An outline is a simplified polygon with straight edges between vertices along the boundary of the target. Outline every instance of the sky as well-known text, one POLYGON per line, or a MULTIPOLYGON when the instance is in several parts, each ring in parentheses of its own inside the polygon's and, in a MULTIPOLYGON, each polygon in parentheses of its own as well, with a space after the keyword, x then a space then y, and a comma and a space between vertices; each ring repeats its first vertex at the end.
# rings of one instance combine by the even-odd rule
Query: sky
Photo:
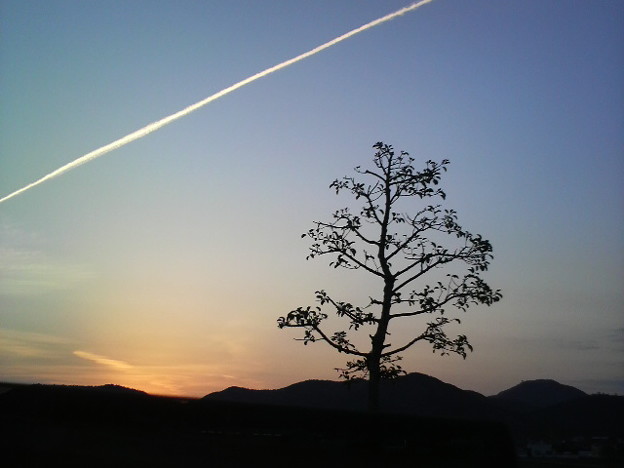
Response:
MULTIPOLYGON (((504 298, 492 307, 469 308, 456 331, 467 335, 475 350, 466 358, 435 355, 425 343, 404 352, 404 369, 429 374, 454 385, 491 396, 524 380, 548 378, 591 392, 624 393, 624 47, 624 3, 614 0, 474 0, 437 0, 243 87, 160 130, 0 204, 0 381, 97 385, 113 383, 160 394, 200 396, 229 387, 278 388, 306 379, 335 379, 346 359, 321 342, 303 347, 296 330, 278 330, 276 319, 299 306, 312 305, 318 288, 363 304, 379 285, 362 273, 330 268, 324 259, 306 261, 309 243, 300 237, 317 220, 328 220, 335 209, 357 204, 329 189, 330 182, 372 162, 373 144, 380 140, 412 155, 418 168, 428 159, 452 161, 441 183, 448 194, 444 206, 458 211, 460 224, 492 241, 495 257, 485 278, 504 298)), ((228 1, 0 0, 0 198, 77 158, 248 77, 409 4, 400 0, 228 1)), ((406 323, 397 336, 412 336, 423 329, 418 321, 406 323)))

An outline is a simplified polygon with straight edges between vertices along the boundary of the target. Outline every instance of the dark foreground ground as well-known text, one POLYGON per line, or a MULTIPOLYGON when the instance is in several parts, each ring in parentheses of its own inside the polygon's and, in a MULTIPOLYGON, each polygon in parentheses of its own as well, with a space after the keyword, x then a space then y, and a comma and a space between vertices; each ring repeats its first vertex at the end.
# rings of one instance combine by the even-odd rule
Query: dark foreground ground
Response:
POLYGON ((3 467, 44 466, 55 464, 62 466, 176 466, 235 467, 239 466, 356 467, 517 467, 513 445, 506 427, 493 422, 373 415, 364 413, 287 408, 270 406, 158 397, 114 387, 89 389, 82 387, 56 387, 35 385, 12 390, 0 395, 0 442, 3 467))
MULTIPOLYGON (((97 466, 138 467, 246 467, 250 466, 297 467, 399 467, 560 468, 564 467, 609 468, 624 466, 621 450, 596 458, 516 458, 516 447, 520 447, 518 426, 492 419, 425 417, 384 414, 372 415, 360 412, 289 407, 268 404, 222 401, 209 398, 197 399, 158 397, 118 386, 83 387, 38 385, 0 385, 0 467, 97 466)), ((543 417, 537 426, 540 436, 547 436, 554 426, 545 424, 543 417)), ((571 422, 580 420, 578 407, 571 422)), ((612 449, 621 445, 609 443, 602 447, 612 449)))
POLYGON ((543 459, 531 460, 522 458, 518 460, 518 467, 521 468, 622 468, 622 460, 603 460, 581 459, 543 459))

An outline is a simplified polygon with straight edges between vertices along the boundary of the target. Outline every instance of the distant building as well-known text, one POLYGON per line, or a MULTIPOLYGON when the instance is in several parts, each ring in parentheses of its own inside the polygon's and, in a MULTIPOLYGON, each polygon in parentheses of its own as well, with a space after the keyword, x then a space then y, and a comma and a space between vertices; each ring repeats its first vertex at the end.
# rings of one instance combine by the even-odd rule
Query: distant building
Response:
POLYGON ((526 446, 526 457, 532 457, 541 458, 554 457, 555 455, 552 444, 545 442, 540 440, 535 442, 528 442, 526 446))

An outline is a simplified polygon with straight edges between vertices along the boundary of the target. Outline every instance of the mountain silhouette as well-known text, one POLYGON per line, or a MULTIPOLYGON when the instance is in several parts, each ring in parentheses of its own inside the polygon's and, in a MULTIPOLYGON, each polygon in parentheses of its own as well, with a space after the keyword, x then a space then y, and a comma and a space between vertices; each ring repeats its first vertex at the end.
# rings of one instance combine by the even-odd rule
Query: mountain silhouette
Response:
MULTIPOLYGON (((419 373, 411 373, 393 380, 382 381, 380 407, 381 411, 389 413, 408 414, 421 416, 489 419, 500 414, 499 409, 484 396, 476 392, 463 390, 433 377, 419 373)), ((307 380, 276 390, 254 390, 237 387, 230 387, 222 391, 209 394, 203 398, 209 400, 282 406, 289 406, 324 409, 361 411, 366 409, 368 383, 363 380, 344 382, 321 380, 307 380)))
POLYGON ((545 379, 524 381, 517 385, 501 392, 491 398, 505 402, 525 405, 527 409, 540 408, 544 408, 558 404, 578 399, 587 396, 586 393, 574 387, 562 384, 553 380, 545 379))
POLYGON ((88 407, 94 400, 103 403, 135 402, 149 395, 145 392, 117 385, 110 384, 99 386, 48 385, 39 384, 31 385, 17 385, 0 394, 0 402, 6 406, 10 402, 18 404, 28 401, 31 406, 44 408, 52 405, 56 407, 78 408, 82 406, 88 407))
MULTIPOLYGON (((411 373, 391 381, 383 381, 381 391, 381 411, 387 414, 408 415, 427 418, 441 418, 461 420, 502 421, 510 428, 518 442, 542 438, 547 434, 551 437, 580 436, 590 437, 602 435, 624 436, 624 426, 620 423, 624 418, 624 396, 589 395, 579 389, 550 380, 537 380, 525 381, 493 396, 487 397, 477 392, 464 390, 433 377, 418 373, 411 373)), ((208 402, 239 403, 254 405, 267 405, 277 408, 286 407, 331 410, 363 411, 366 407, 367 382, 360 380, 349 383, 323 380, 308 380, 275 390, 254 390, 238 387, 232 387, 205 396, 201 401, 208 402)))

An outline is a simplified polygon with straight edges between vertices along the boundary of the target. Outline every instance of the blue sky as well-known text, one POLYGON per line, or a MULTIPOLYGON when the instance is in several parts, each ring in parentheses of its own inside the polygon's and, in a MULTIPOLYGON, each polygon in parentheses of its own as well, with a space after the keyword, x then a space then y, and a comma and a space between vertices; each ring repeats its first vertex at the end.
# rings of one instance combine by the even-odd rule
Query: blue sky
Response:
MULTIPOLYGON (((89 384, 117 383, 153 392, 200 395, 232 385, 271 389, 308 378, 337 378, 334 369, 345 361, 321 343, 303 348, 289 331, 277 330, 275 319, 297 306, 313 303, 315 289, 332 287, 334 294, 365 301, 375 284, 363 275, 333 271, 322 261, 306 262, 307 244, 299 235, 337 208, 351 204, 328 189, 329 182, 371 161, 373 143, 384 140, 420 160, 450 158, 451 167, 443 182, 448 194, 446 205, 457 210, 462 224, 492 241, 495 257, 486 279, 505 294, 502 302, 491 308, 469 309, 458 331, 468 335, 476 350, 466 359, 434 355, 425 345, 405 354, 405 368, 433 375, 458 386, 492 394, 526 379, 552 378, 588 391, 624 392, 624 184, 624 5, 617 1, 437 1, 246 86, 153 134, 0 204, 0 379, 14 381, 89 384)), ((400 1, 56 1, 38 2, 0 1, 0 195, 4 196, 84 154, 254 74, 408 4, 400 1)), ((417 323, 400 333, 418 331, 417 323)))

